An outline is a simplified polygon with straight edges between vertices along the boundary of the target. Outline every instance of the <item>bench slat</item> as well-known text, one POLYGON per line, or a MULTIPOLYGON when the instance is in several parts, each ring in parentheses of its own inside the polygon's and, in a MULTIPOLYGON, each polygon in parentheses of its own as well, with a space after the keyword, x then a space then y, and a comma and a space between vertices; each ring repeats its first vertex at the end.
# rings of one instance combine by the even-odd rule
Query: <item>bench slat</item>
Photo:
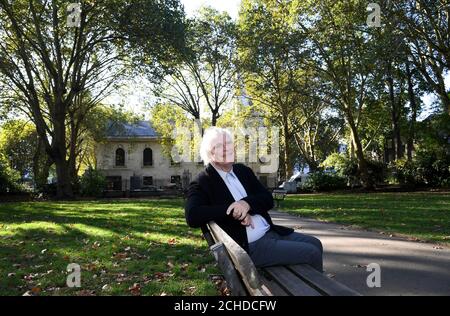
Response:
POLYGON ((271 292, 273 296, 289 296, 289 294, 278 285, 275 281, 271 280, 270 280, 264 276, 264 273, 260 273, 260 279, 263 284, 267 286, 267 287, 271 292))
POLYGON ((336 281, 329 278, 315 270, 311 267, 307 265, 291 265, 287 267, 296 275, 321 292, 326 295, 333 296, 360 296, 360 294, 344 285, 336 281))
POLYGON ((298 278, 298 277, 285 267, 273 266, 264 269, 283 289, 291 295, 296 296, 321 296, 321 293, 312 288, 306 283, 298 278))

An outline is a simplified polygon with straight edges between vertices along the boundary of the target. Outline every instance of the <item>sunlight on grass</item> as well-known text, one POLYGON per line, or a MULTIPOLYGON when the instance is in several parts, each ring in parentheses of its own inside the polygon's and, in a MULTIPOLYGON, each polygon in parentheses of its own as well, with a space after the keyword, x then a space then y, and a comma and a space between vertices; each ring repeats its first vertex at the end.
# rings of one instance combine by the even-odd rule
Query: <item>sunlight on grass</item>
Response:
POLYGON ((292 214, 338 223, 356 225, 363 228, 379 230, 391 233, 403 234, 422 239, 446 244, 450 243, 450 193, 372 193, 370 194, 328 194, 306 195, 294 195, 288 196, 280 209, 292 214))
POLYGON ((192 230, 185 223, 182 200, 165 200, 143 201, 135 200, 131 201, 91 201, 60 203, 9 203, 0 205, 0 281, 0 295, 21 295, 29 290, 37 291, 39 295, 162 295, 217 295, 218 292, 208 275, 219 273, 199 230, 192 230), (82 271, 82 289, 70 289, 65 284, 67 276, 66 267, 71 262, 80 264, 82 271))

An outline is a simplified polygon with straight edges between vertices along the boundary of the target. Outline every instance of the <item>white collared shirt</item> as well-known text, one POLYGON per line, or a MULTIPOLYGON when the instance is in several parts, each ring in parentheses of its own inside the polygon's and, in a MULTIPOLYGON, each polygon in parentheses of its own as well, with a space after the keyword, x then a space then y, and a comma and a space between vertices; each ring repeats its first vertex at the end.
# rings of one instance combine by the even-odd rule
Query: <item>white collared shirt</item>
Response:
MULTIPOLYGON (((244 198, 248 196, 245 189, 235 174, 233 170, 226 172, 217 168, 211 164, 219 174, 225 183, 230 192, 235 200, 236 201, 242 200, 244 198)), ((259 239, 264 236, 266 232, 270 229, 270 226, 264 218, 260 214, 252 215, 251 216, 254 227, 248 226, 246 227, 248 242, 250 243, 255 241, 259 239)))

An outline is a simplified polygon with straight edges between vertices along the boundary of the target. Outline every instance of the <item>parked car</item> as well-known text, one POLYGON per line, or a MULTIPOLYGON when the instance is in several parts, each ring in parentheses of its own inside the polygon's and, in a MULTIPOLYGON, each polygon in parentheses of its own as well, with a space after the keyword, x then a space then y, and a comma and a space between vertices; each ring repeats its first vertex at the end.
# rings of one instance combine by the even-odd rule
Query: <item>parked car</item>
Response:
POLYGON ((289 193, 297 193, 299 189, 301 189, 304 182, 305 182, 309 175, 304 173, 297 173, 290 178, 289 181, 284 182, 278 187, 285 190, 289 193))

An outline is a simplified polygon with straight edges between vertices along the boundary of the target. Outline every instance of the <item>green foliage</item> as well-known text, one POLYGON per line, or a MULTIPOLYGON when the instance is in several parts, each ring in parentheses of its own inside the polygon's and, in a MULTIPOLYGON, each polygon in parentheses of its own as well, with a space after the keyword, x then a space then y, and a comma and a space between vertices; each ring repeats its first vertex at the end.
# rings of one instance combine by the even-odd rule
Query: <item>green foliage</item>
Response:
POLYGON ((389 167, 392 177, 399 183, 403 185, 410 186, 414 186, 424 184, 419 180, 421 179, 419 170, 417 168, 418 163, 414 161, 410 161, 406 159, 401 159, 393 162, 389 165, 389 167))
POLYGON ((357 183, 358 175, 358 166, 356 160, 349 158, 346 154, 333 153, 326 158, 320 165, 322 168, 334 170, 337 174, 337 175, 346 179, 348 184, 353 185, 357 183))
POLYGON ((10 160, 11 168, 17 171, 22 179, 31 176, 33 172, 33 168, 34 158, 36 154, 38 138, 36 130, 33 124, 24 120, 18 119, 20 120, 9 120, 0 127, 0 152, 4 154, 10 160))
POLYGON ((347 185, 345 178, 336 174, 332 173, 328 173, 321 171, 317 171, 319 172, 310 173, 308 177, 302 187, 303 190, 308 191, 317 192, 337 190, 345 189, 347 185))
POLYGON ((119 0, 114 0, 115 6, 111 3, 108 9, 111 10, 110 15, 113 19, 112 26, 116 32, 126 40, 117 45, 124 57, 131 59, 133 65, 127 69, 131 72, 135 72, 139 73, 143 70, 145 70, 150 80, 157 82, 169 72, 172 67, 177 67, 183 55, 186 54, 186 22, 182 6, 179 0, 167 0, 163 1, 153 0, 137 0, 126 2, 119 0))
POLYGON ((450 117, 446 114, 440 115, 433 115, 420 124, 418 132, 418 144, 416 150, 416 154, 410 162, 404 159, 397 161, 390 166, 391 172, 395 180, 401 184, 412 186, 449 187, 450 181, 450 117))
POLYGON ((431 187, 450 187, 450 160, 449 156, 440 156, 439 153, 427 151, 423 151, 418 153, 416 157, 411 161, 404 159, 396 161, 390 165, 392 175, 397 182, 404 185, 414 187, 428 186, 431 187))
POLYGON ((172 157, 172 149, 176 147, 180 155, 188 155, 188 151, 191 150, 191 155, 190 159, 196 159, 194 153, 198 153, 201 139, 201 128, 207 128, 205 121, 203 126, 199 126, 200 122, 190 119, 182 109, 177 106, 166 103, 162 104, 156 104, 151 111, 151 118, 153 126, 157 132, 162 137, 161 142, 164 155, 169 158, 172 157))
POLYGON ((387 174, 387 169, 383 161, 372 160, 368 159, 370 160, 367 160, 367 164, 368 172, 370 176, 373 180, 375 184, 384 184, 387 174))
POLYGON ((16 171, 10 168, 6 160, 2 157, 0 153, 0 194, 18 193, 24 190, 20 184, 20 174, 16 171))
POLYGON ((106 186, 106 178, 102 173, 94 169, 90 168, 85 171, 84 175, 80 178, 80 192, 83 196, 92 197, 100 197, 102 193, 106 186))

